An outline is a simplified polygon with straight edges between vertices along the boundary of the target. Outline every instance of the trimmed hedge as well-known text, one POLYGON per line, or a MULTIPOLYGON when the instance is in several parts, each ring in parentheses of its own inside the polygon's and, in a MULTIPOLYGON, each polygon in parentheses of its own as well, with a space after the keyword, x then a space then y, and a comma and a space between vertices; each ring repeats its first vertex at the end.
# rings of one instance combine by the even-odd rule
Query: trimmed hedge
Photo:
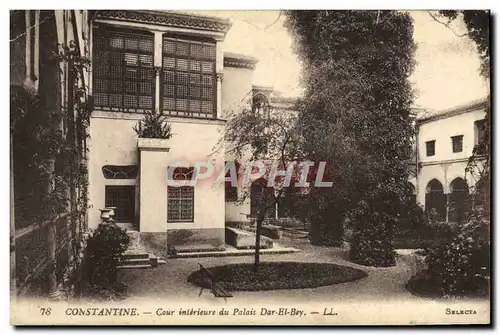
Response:
MULTIPOLYGON (((226 289, 233 291, 260 291, 286 289, 293 289, 312 288, 337 284, 357 280, 366 277, 367 273, 358 269, 327 263, 280 262, 264 262, 260 264, 258 273, 255 275, 253 263, 241 264, 231 264, 208 269, 226 289)), ((191 274, 187 281, 200 287, 209 288, 209 283, 203 280, 200 270, 191 274)))

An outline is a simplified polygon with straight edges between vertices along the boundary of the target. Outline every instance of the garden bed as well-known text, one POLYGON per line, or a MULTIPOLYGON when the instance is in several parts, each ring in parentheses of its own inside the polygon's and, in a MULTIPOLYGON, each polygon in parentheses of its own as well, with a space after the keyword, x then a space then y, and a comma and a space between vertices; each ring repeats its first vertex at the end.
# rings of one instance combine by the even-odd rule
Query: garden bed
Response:
POLYGON ((422 249, 431 248, 440 244, 445 243, 449 243, 451 240, 451 236, 447 236, 443 234, 439 234, 433 231, 419 231, 415 229, 401 229, 395 233, 395 236, 393 241, 393 245, 395 249, 422 249))
MULTIPOLYGON (((260 291, 286 289, 295 289, 312 288, 337 284, 357 280, 366 277, 367 273, 358 269, 327 263, 278 262, 264 262, 260 264, 259 270, 257 276, 254 272, 254 263, 242 264, 231 264, 208 269, 226 289, 233 291, 260 291)), ((202 280, 201 271, 195 271, 188 278, 188 282, 204 288, 209 288, 209 283, 202 280)))
MULTIPOLYGON (((441 289, 442 283, 440 279, 435 277, 430 276, 423 273, 420 273, 413 276, 406 285, 406 289, 411 293, 416 296, 428 298, 444 298, 441 289)), ((470 282, 470 285, 466 287, 460 292, 449 298, 453 299, 458 298, 485 298, 489 296, 489 283, 486 281, 478 280, 475 282, 470 282)))

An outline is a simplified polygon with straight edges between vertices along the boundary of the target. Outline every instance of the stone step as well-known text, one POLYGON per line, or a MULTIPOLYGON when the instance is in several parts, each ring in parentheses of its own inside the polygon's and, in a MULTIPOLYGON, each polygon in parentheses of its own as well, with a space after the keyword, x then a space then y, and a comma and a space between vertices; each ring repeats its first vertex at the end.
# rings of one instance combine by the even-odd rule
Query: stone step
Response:
POLYGON ((143 269, 152 268, 152 266, 150 265, 132 265, 124 264, 126 265, 119 266, 118 269, 143 269))
MULTIPOLYGON (((230 250, 226 249, 225 251, 215 252, 197 252, 181 253, 174 255, 169 256, 168 259, 183 258, 193 258, 216 257, 224 257, 247 256, 251 256, 255 255, 255 249, 236 249, 230 250)), ((277 248, 275 249, 261 249, 260 252, 261 255, 282 254, 286 254, 300 252, 300 250, 295 248, 277 248)))
POLYGON ((123 264, 126 265, 151 265, 151 261, 149 258, 146 258, 142 259, 129 259, 125 260, 123 264))
POLYGON ((224 246, 220 246, 218 247, 206 244, 199 244, 201 245, 196 245, 188 246, 190 245, 179 246, 175 247, 175 249, 176 253, 180 253, 201 252, 222 251, 226 250, 224 246))
MULTIPOLYGON (((254 233, 247 231, 229 227, 226 227, 226 243, 238 249, 251 249, 255 248, 255 243, 256 237, 254 233)), ((260 236, 260 248, 264 249, 273 248, 273 241, 271 238, 264 236, 260 236)))
POLYGON ((144 251, 145 252, 140 251, 142 252, 125 252, 124 255, 125 260, 132 259, 139 259, 150 258, 150 254, 144 251))

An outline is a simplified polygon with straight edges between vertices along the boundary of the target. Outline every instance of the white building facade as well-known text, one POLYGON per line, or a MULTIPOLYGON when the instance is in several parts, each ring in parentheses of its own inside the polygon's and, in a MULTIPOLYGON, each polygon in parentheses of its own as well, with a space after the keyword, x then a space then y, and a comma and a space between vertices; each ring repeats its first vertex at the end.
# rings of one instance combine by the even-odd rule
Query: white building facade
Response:
POLYGON ((221 141, 227 116, 252 104, 252 75, 258 59, 224 51, 223 46, 224 38, 231 25, 228 20, 218 18, 172 12, 154 11, 104 11, 91 12, 92 18, 90 22, 92 63, 90 93, 93 102, 90 126, 89 157, 89 196, 91 207, 88 214, 90 228, 96 228, 100 221, 100 208, 115 207, 115 219, 119 225, 147 234, 165 233, 170 247, 180 244, 220 246, 224 244, 226 212, 235 213, 230 204, 226 206, 224 183, 218 188, 211 181, 199 182, 194 186, 177 187, 167 185, 167 168, 185 163, 186 173, 198 162, 206 162, 222 170, 227 159, 221 141), (163 111, 172 127, 173 136, 166 145, 156 145, 154 140, 145 145, 138 137, 133 128, 148 110, 163 111))
POLYGON ((474 148, 484 139, 486 129, 484 128, 487 102, 485 98, 449 109, 435 112, 427 112, 419 113, 416 123, 417 137, 416 145, 417 157, 417 176, 410 181, 416 189, 417 202, 427 210, 434 208, 442 221, 453 222, 460 220, 465 204, 468 194, 478 181, 476 175, 466 170, 469 160, 473 153, 474 148))

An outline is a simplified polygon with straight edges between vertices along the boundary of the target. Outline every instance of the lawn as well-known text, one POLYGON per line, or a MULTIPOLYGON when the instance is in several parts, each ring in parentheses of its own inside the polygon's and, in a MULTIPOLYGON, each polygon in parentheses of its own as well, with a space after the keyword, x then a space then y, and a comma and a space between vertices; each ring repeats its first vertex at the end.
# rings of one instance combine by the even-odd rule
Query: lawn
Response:
MULTIPOLYGON (((218 282, 231 291, 260 291, 271 290, 312 288, 337 284, 357 280, 366 277, 367 273, 361 270, 349 267, 328 263, 284 262, 262 262, 256 275, 254 271, 254 266, 252 263, 244 264, 232 264, 215 267, 209 269, 218 282)), ((188 278, 188 282, 204 288, 210 288, 210 283, 202 278, 201 271, 195 271, 188 278)))

